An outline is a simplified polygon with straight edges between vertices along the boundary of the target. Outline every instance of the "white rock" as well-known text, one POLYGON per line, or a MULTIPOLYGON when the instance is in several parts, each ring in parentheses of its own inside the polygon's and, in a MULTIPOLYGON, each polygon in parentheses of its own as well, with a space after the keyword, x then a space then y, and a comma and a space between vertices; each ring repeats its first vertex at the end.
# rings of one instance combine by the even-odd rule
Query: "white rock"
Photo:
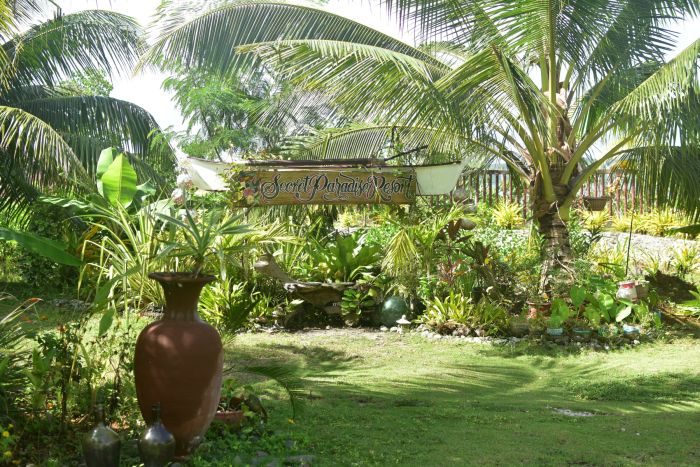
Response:
POLYGON ((391 332, 398 332, 399 330, 399 328, 395 326, 393 326, 388 330, 391 332))
POLYGON ((389 330, 389 328, 385 326, 382 326, 379 328, 381 332, 388 332, 389 330))

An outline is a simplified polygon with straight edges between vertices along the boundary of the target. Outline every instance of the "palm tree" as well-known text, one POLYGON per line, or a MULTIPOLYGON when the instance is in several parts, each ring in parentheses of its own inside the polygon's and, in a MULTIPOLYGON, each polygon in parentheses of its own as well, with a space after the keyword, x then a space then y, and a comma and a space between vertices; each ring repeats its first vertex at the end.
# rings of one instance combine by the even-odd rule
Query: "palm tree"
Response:
POLYGON ((336 104, 338 112, 362 124, 319 134, 301 143, 307 153, 315 157, 358 156, 357 150, 372 152, 384 144, 393 131, 405 140, 426 143, 429 153, 502 160, 532 191, 533 213, 548 252, 544 272, 569 264, 571 257, 567 224, 571 208, 582 185, 598 168, 616 163, 635 171, 646 195, 655 201, 700 214, 700 165, 698 139, 700 135, 698 63, 700 38, 669 60, 678 36, 669 27, 676 21, 700 14, 699 0, 382 0, 382 5, 401 26, 413 32, 419 45, 414 47, 352 21, 316 8, 269 2, 220 2, 206 11, 173 6, 162 11, 159 37, 141 60, 146 65, 200 67, 226 75, 266 65, 305 90, 321 93, 336 104))
POLYGON ((108 145, 121 147, 130 154, 135 166, 156 183, 164 181, 159 174, 167 174, 174 165, 172 153, 165 148, 151 149, 151 132, 158 127, 151 115, 143 109, 131 103, 108 97, 79 93, 62 83, 76 74, 100 70, 111 76, 129 69, 143 50, 143 32, 135 21, 121 14, 97 10, 64 15, 58 9, 52 19, 27 28, 27 23, 42 13, 45 6, 54 3, 40 0, 0 0, 0 209, 24 207, 43 190, 63 191, 93 184, 85 184, 95 172, 99 152, 108 145))

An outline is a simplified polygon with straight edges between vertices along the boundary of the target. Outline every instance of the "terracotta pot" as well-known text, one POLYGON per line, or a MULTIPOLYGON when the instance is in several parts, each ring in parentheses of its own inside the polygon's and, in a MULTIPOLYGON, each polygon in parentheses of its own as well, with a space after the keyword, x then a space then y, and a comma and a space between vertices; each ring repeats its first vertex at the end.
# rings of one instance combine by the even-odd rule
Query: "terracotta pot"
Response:
POLYGON ((551 302, 543 302, 539 303, 535 302, 527 302, 528 308, 528 319, 535 319, 540 316, 548 315, 551 308, 551 302))
POLYGON ((198 298, 203 287, 214 280, 213 276, 194 277, 186 273, 153 273, 148 276, 158 281, 163 288, 165 297, 164 318, 146 326, 137 339, 135 354, 135 382, 139 406, 144 419, 149 424, 153 423, 151 407, 159 402, 162 410, 162 423, 176 439, 176 460, 186 459, 200 443, 214 416, 219 402, 222 379, 223 351, 220 337, 216 329, 201 320, 197 313, 198 298))
POLYGON ((245 418, 244 412, 241 410, 232 410, 228 411, 220 411, 215 413, 215 419, 220 421, 232 427, 235 431, 239 431, 243 422, 245 418))

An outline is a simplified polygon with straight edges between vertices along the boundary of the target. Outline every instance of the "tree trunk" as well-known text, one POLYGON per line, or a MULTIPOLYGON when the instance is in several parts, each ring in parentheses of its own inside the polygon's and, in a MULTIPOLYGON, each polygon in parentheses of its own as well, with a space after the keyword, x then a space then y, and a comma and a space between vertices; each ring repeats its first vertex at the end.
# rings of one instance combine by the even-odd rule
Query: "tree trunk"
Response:
MULTIPOLYGON (((543 292, 550 293, 554 282, 557 281, 563 281, 568 282, 573 261, 573 255, 570 244, 568 225, 555 205, 537 219, 539 226, 539 232, 543 240, 543 260, 540 279, 540 287, 543 292)), ((569 216, 565 215, 563 217, 567 218, 569 216)))
MULTIPOLYGON (((542 193, 540 176, 533 189, 533 208, 534 218, 538 225, 539 232, 543 240, 543 260, 540 278, 540 291, 551 295, 554 282, 571 282, 572 278, 571 267, 573 263, 573 253, 571 249, 568 226, 569 214, 569 207, 563 207, 564 202, 571 190, 566 186, 554 184, 555 202, 549 202, 542 193)), ((550 170, 553 179, 558 180, 560 176, 560 167, 552 166, 550 170)))

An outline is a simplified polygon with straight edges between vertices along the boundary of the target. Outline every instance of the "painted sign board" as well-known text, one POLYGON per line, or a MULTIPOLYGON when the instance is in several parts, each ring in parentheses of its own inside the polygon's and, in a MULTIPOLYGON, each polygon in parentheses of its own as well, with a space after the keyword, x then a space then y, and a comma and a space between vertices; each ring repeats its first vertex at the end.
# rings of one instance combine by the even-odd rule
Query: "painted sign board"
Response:
POLYGON ((416 175, 414 170, 405 168, 344 169, 261 169, 251 170, 247 168, 229 175, 230 186, 236 186, 233 191, 234 201, 239 205, 248 206, 311 204, 410 204, 415 202, 416 192, 416 175))

